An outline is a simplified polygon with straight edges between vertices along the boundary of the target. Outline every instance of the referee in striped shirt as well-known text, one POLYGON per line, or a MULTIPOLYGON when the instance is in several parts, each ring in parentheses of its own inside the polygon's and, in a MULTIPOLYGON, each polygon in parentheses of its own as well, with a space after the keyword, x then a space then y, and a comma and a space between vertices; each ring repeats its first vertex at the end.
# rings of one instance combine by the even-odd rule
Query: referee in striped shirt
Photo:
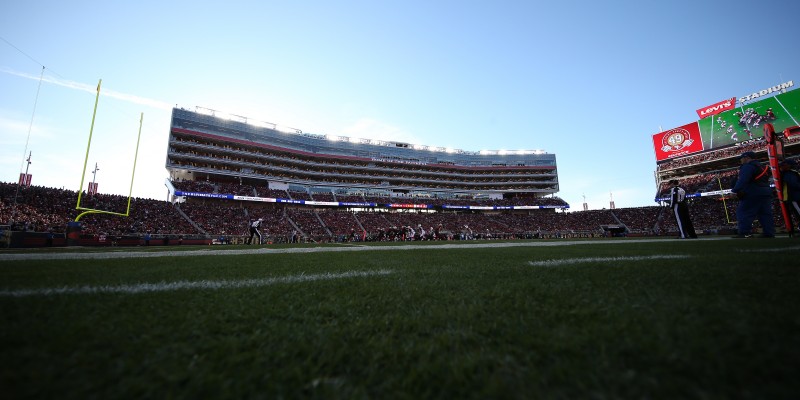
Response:
POLYGON ((668 183, 672 186, 670 193, 670 201, 669 205, 675 217, 680 233, 680 239, 697 238, 697 236, 690 218, 688 206, 686 202, 686 193, 684 189, 679 186, 677 180, 672 180, 668 183))
POLYGON ((264 218, 260 218, 250 223, 249 229, 250 237, 246 240, 248 245, 252 243, 252 239, 257 236, 258 240, 258 244, 261 245, 262 243, 262 236, 259 230, 260 225, 264 218))

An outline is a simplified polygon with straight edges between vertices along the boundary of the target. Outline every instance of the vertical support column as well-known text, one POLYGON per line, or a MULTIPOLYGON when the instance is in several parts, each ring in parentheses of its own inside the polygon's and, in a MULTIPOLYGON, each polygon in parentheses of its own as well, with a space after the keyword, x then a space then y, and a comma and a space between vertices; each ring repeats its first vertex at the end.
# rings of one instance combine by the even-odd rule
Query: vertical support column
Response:
POLYGON ((764 136, 767 142, 767 152, 776 192, 779 202, 782 215, 787 232, 791 233, 792 229, 791 216, 788 212, 786 205, 783 201, 782 194, 782 181, 779 167, 779 163, 783 157, 782 139, 775 134, 774 127, 770 122, 763 126, 764 132, 764 136))

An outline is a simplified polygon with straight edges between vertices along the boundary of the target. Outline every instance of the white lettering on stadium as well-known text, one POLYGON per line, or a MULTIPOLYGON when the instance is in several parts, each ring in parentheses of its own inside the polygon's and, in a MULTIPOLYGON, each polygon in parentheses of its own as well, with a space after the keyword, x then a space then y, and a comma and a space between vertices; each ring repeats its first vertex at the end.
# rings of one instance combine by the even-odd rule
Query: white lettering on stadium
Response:
POLYGON ((701 117, 704 116, 709 113, 723 109, 731 107, 732 104, 731 104, 730 100, 729 100, 715 106, 707 108, 706 110, 701 111, 701 117))
POLYGON ((383 162, 400 163, 405 164, 422 165, 426 165, 428 164, 424 162, 414 161, 410 161, 394 159, 386 158, 372 158, 371 161, 383 162))
POLYGON ((741 103, 759 98, 760 97, 775 93, 783 92, 787 89, 793 86, 793 81, 788 81, 788 82, 778 85, 772 87, 767 89, 764 89, 758 92, 755 92, 749 95, 741 97, 738 101, 741 103))

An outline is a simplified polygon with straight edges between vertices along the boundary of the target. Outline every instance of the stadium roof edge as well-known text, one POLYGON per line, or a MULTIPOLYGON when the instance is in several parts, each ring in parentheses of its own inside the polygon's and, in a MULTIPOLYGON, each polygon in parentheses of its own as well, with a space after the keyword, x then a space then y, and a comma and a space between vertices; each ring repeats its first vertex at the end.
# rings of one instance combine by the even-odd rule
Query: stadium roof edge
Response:
POLYGON ((295 134, 314 139, 357 143, 391 147, 405 147, 412 148, 416 150, 426 150, 434 152, 439 152, 472 155, 532 155, 551 154, 543 150, 539 149, 511 150, 489 150, 469 151, 444 147, 423 145, 394 141, 387 141, 374 139, 354 138, 342 135, 337 135, 317 134, 305 132, 300 129, 284 126, 269 122, 266 122, 243 116, 228 113, 200 106, 195 106, 195 112, 182 107, 173 107, 173 110, 179 110, 204 115, 223 120, 227 120, 234 121, 258 127, 268 128, 291 134, 295 134))

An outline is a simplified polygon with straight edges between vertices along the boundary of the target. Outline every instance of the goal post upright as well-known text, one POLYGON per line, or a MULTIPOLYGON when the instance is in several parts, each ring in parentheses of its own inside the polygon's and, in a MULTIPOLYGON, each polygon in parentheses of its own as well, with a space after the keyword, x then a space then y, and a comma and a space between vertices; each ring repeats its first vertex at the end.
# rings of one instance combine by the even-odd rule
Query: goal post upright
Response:
POLYGON ((142 127, 143 121, 143 111, 140 114, 140 120, 138 133, 137 138, 137 142, 134 156, 134 160, 128 199, 126 212, 125 216, 129 215, 131 199, 132 197, 132 191, 135 174, 138 157, 138 153, 140 141, 142 127))
POLYGON ((100 90, 102 79, 100 79, 97 86, 97 91, 87 146, 81 180, 80 187, 78 191, 78 196, 76 210, 84 211, 75 218, 74 222, 78 223, 83 216, 87 214, 91 214, 95 213, 116 215, 126 217, 130 215, 130 207, 132 195, 132 191, 136 168, 138 157, 138 152, 140 143, 143 120, 143 111, 140 115, 140 118, 132 172, 126 211, 122 213, 110 211, 87 208, 81 206, 81 202, 88 158, 90 152, 91 144, 99 99, 100 90))
MULTIPOLYGON (((94 107, 93 114, 91 122, 89 135, 82 173, 80 187, 79 185, 77 204, 75 209, 81 209, 81 201, 86 170, 93 132, 96 116, 97 106, 98 106, 100 90, 102 82, 102 79, 99 80, 96 91, 96 97, 94 107)), ((82 213, 74 220, 77 222, 84 213, 82 213)))

